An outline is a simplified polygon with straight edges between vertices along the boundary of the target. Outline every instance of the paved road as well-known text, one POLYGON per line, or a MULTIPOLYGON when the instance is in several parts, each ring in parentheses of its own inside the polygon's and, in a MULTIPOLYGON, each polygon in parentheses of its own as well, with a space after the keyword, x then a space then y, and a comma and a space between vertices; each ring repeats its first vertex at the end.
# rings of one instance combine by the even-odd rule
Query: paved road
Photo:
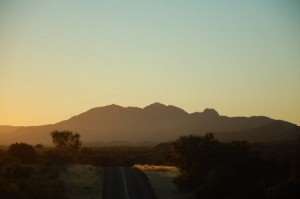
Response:
POLYGON ((146 176, 141 172, 135 169, 126 167, 108 167, 104 169, 104 182, 103 195, 103 199, 156 199, 155 195, 151 186, 146 176))

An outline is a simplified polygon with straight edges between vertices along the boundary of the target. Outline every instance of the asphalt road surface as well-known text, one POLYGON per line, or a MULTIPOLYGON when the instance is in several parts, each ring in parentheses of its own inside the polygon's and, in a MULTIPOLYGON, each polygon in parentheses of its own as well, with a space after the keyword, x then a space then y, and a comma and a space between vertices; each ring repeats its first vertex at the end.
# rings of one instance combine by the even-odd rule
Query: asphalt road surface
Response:
POLYGON ((157 199, 152 188, 145 174, 138 170, 133 168, 125 167, 108 167, 104 169, 104 176, 103 199, 157 199))

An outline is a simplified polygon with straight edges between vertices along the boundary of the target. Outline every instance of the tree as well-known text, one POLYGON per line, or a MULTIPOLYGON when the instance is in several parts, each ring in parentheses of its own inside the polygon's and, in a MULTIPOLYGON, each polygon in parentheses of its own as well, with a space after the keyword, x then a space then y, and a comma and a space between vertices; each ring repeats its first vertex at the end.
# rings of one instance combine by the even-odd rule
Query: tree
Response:
POLYGON ((202 137, 198 136, 185 136, 178 139, 174 144, 174 155, 175 161, 177 165, 181 171, 181 175, 176 179, 177 184, 182 188, 191 188, 191 189, 195 188, 200 184, 204 182, 206 175, 215 163, 216 159, 216 154, 219 150, 221 144, 214 138, 213 134, 208 134, 202 137))
POLYGON ((51 133, 53 143, 56 147, 57 149, 62 150, 66 150, 77 151, 80 149, 81 145, 80 136, 78 133, 74 133, 70 131, 55 131, 51 133))
POLYGON ((176 183, 182 188, 188 188, 193 190, 197 190, 197 198, 205 199, 232 198, 230 199, 246 198, 263 198, 265 197, 262 183, 264 170, 262 161, 257 154, 253 151, 247 142, 233 142, 229 143, 219 142, 211 133, 204 136, 188 136, 182 137, 175 142, 174 144, 177 166, 181 169, 180 176, 176 179, 176 183))
POLYGON ((32 163, 36 161, 37 155, 36 151, 35 151, 34 147, 28 144, 22 143, 15 143, 10 146, 8 150, 8 154, 9 154, 14 157, 20 160, 21 162, 26 163, 32 163))

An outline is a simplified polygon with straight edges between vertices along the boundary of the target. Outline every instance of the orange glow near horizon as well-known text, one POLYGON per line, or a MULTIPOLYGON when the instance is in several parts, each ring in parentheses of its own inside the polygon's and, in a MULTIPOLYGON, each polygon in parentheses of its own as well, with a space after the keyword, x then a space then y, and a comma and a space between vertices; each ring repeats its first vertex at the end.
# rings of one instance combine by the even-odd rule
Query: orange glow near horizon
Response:
POLYGON ((244 116, 263 115, 300 124, 300 36, 300 16, 299 3, 251 1, 251 5, 246 3, 229 3, 223 0, 216 3, 200 1, 183 2, 179 1, 140 1, 131 6, 127 3, 111 1, 107 2, 72 2, 64 1, 58 3, 54 1, 40 2, 30 0, 25 3, 0 3, 0 81, 0 125, 38 125, 58 122, 94 107, 112 104, 143 107, 154 102, 158 102, 175 105, 191 112, 201 111, 206 108, 214 108, 223 115, 234 116, 244 116))

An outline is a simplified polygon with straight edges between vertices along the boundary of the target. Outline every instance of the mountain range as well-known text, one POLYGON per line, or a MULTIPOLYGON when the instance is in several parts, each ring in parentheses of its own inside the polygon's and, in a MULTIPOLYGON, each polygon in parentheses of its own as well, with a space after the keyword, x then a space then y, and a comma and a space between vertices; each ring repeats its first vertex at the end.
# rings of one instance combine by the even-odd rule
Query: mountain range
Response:
POLYGON ((181 136, 193 134, 196 135, 202 135, 206 133, 211 132, 215 134, 217 138, 225 141, 238 140, 246 140, 252 142, 266 142, 289 141, 294 140, 300 137, 300 127, 294 124, 285 121, 272 119, 264 116, 242 117, 231 117, 220 115, 215 109, 206 109, 202 112, 189 113, 179 107, 158 103, 154 103, 143 108, 133 107, 124 107, 117 105, 112 105, 94 108, 63 121, 53 124, 37 126, 28 126, 24 127, 12 126, 0 126, 0 144, 10 144, 16 142, 24 142, 34 144, 40 143, 43 144, 51 144, 50 132, 57 130, 68 130, 80 133, 84 143, 126 142, 133 143, 151 142, 156 143, 170 141, 174 140, 181 136))

